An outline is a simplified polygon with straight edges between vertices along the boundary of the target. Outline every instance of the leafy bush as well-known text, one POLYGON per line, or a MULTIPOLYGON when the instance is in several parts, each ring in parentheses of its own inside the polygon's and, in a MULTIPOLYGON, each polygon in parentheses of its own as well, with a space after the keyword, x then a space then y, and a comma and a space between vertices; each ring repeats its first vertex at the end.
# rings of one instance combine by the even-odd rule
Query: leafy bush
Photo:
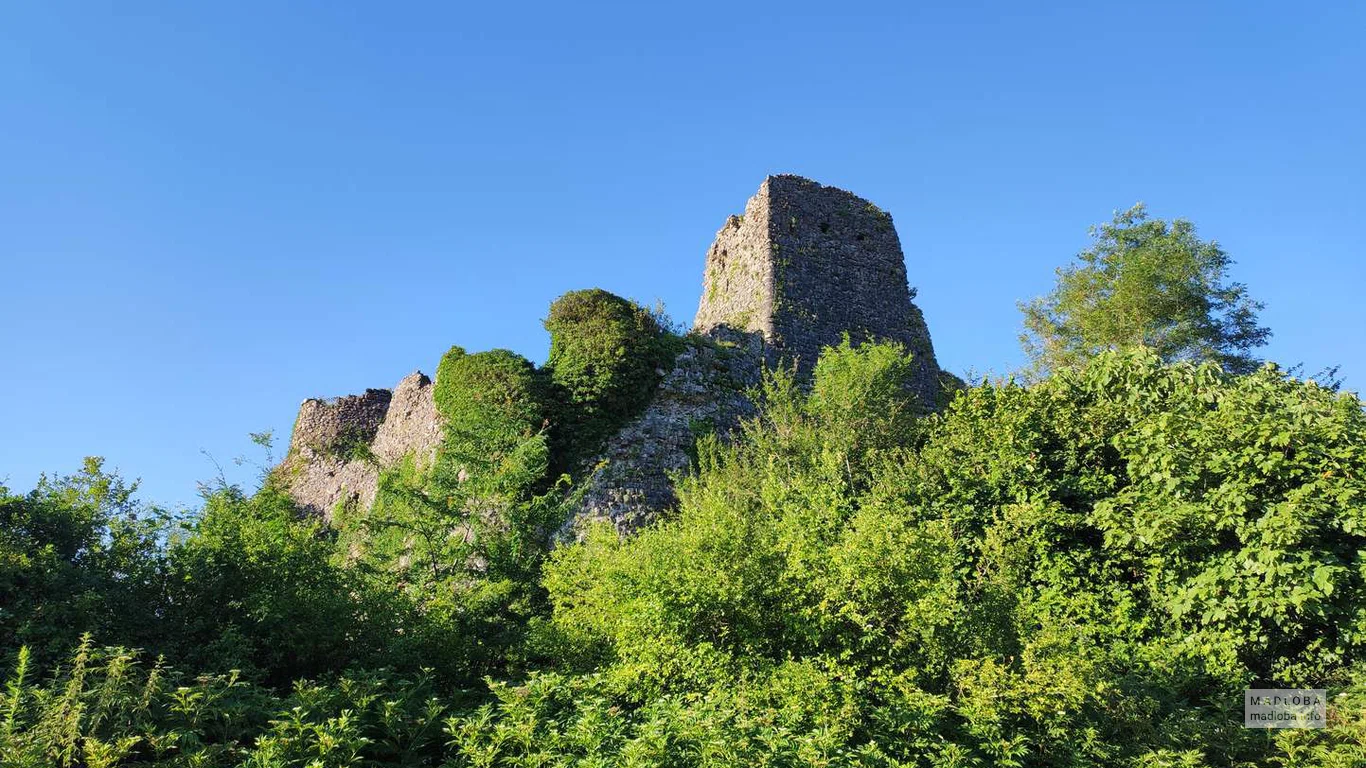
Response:
MULTIPOLYGON (((726 685, 697 693, 660 695, 639 706, 621 698, 597 675, 536 674, 520 684, 492 683, 484 693, 443 695, 425 675, 400 676, 386 670, 346 676, 326 685, 301 680, 286 694, 255 686, 232 674, 190 676, 121 648, 95 648, 88 639, 51 678, 33 668, 25 652, 0 697, 0 764, 17 768, 147 766, 249 766, 264 768, 354 766, 432 767, 581 765, 668 766, 826 765, 941 768, 984 764, 966 744, 970 734, 955 726, 954 695, 930 695, 900 684, 859 680, 831 662, 787 661, 764 673, 745 673, 726 685)), ((985 764, 1179 766, 1275 765, 1326 768, 1360 765, 1366 750, 1366 674, 1357 669, 1329 704, 1329 730, 1255 733, 1255 755, 1242 763, 1214 750, 1165 748, 1147 751, 1136 759, 1101 763, 1082 760, 1061 763, 1033 753, 1022 743, 1001 745, 1019 757, 985 764)), ((1231 731, 1225 713, 1200 723, 1211 734, 1231 731)))
POLYGON ((826 442, 850 452, 853 463, 862 463, 868 452, 906 444, 909 435, 916 430, 920 414, 937 404, 920 404, 914 393, 917 370, 911 356, 902 345, 896 343, 852 345, 847 333, 839 346, 825 349, 814 367, 812 389, 806 408, 822 426, 826 442))
POLYGON ((45 684, 33 684, 41 677, 30 667, 25 653, 0 702, 5 719, 0 728, 0 763, 18 768, 145 766, 351 766, 362 760, 371 765, 426 766, 438 764, 443 748, 442 724, 450 702, 438 703, 428 677, 403 678, 384 671, 340 679, 327 686, 300 681, 286 696, 248 683, 235 673, 189 677, 157 660, 149 666, 138 653, 119 648, 95 648, 87 636, 70 661, 45 684))
POLYGON ((194 669, 216 673, 238 668, 251 677, 287 687, 294 678, 328 674, 358 663, 376 663, 383 658, 388 638, 401 623, 402 604, 384 592, 371 589, 360 572, 339 566, 333 559, 334 537, 322 519, 300 516, 290 499, 270 485, 250 498, 229 487, 209 496, 200 517, 170 549, 167 605, 161 625, 165 636, 152 646, 194 669))
POLYGON ((526 477, 546 467, 545 432, 516 403, 536 386, 524 361, 491 355, 471 365, 471 380, 521 382, 490 399, 441 397, 467 406, 467 434, 501 422, 505 458, 450 481, 409 462, 384 473, 374 514, 328 531, 269 486, 254 496, 222 488, 181 532, 121 527, 129 512, 142 519, 129 489, 97 466, 22 497, 0 496, 4 651, 19 656, 0 700, 0 764, 20 766, 644 765, 1077 766, 1350 766, 1366 762, 1366 413, 1359 398, 1294 379, 1273 367, 1234 377, 1209 364, 1165 364, 1150 350, 1109 353, 1026 388, 1009 382, 963 389, 944 413, 920 418, 906 386, 911 360, 898 346, 846 343, 826 350, 807 389, 782 370, 768 375, 758 395, 761 409, 728 444, 711 435, 700 440, 697 473, 681 481, 678 513, 627 540, 605 527, 545 558, 544 532, 573 503, 560 486, 526 491, 526 477), (1330 729, 1269 732, 1240 727, 1243 687, 1329 687, 1330 729), (60 648, 84 627, 123 643, 132 636, 169 660, 83 640, 59 668, 60 648))
POLYGON ((446 438, 442 446, 444 458, 456 472, 481 473, 490 476, 501 474, 508 470, 501 465, 508 461, 518 466, 517 456, 524 443, 547 427, 547 395, 544 381, 529 361, 507 350, 493 350, 470 355, 454 346, 443 358, 439 366, 433 393, 435 404, 445 422, 446 438))
POLYGON ((376 502, 368 513, 333 520, 339 529, 338 557, 348 570, 364 573, 375 591, 395 594, 396 604, 409 606, 415 618, 398 627, 388 642, 387 665, 410 669, 422 666, 434 668, 436 677, 446 684, 473 685, 486 675, 506 675, 526 664, 521 648, 528 621, 546 611, 544 591, 539 584, 539 566, 547 550, 550 531, 568 516, 575 499, 561 484, 528 496, 496 493, 497 480, 486 482, 477 477, 447 485, 419 470, 410 459, 381 474, 376 502))
POLYGON ((145 643, 155 637, 154 623, 161 604, 165 561, 161 543, 174 519, 166 512, 138 504, 134 499, 136 484, 128 485, 115 473, 105 473, 101 459, 89 458, 79 473, 54 480, 44 477, 30 494, 16 497, 0 486, 0 652, 28 644, 44 661, 60 657, 74 645, 83 632, 91 631, 133 643, 145 643))
POLYGON ((669 366, 677 350, 675 340, 644 307, 600 289, 567 292, 552 304, 544 324, 552 340, 546 368, 553 383, 564 393, 565 402, 559 420, 567 467, 596 448, 610 433, 645 406, 660 378, 660 371, 669 366))
POLYGON ((418 619, 400 627, 389 645, 400 657, 436 667, 443 683, 472 684, 487 674, 504 674, 521 664, 520 646, 529 619, 546 609, 538 572, 552 530, 569 515, 573 497, 561 481, 550 481, 546 387, 543 377, 527 360, 503 349, 470 355, 455 346, 441 361, 433 395, 445 423, 445 434, 433 467, 420 467, 413 456, 380 472, 376 500, 371 509, 346 512, 334 521, 340 535, 338 559, 347 569, 367 574, 375 590, 396 592, 418 619))
MULTIPOLYGON (((1242 729, 1233 719, 1243 686, 1317 687, 1349 684, 1362 660, 1366 574, 1366 422, 1360 400, 1289 379, 1270 367, 1246 377, 1228 377, 1212 365, 1164 365, 1150 351, 1103 355, 1082 371, 1064 372, 1036 387, 984 386, 967 390, 919 436, 890 420, 852 431, 826 395, 807 396, 780 375, 768 381, 763 419, 749 424, 738 444, 704 449, 701 474, 682 485, 679 515, 625 542, 605 532, 555 554, 544 577, 556 613, 539 638, 572 668, 600 670, 612 694, 639 704, 714 691, 796 661, 836 669, 840 680, 860 680, 851 704, 858 712, 846 749, 879 751, 906 764, 955 764, 1141 765, 1264 762, 1285 739, 1242 729), (942 753, 912 747, 933 742, 942 753)), ((892 355, 841 349, 825 372, 892 355)))

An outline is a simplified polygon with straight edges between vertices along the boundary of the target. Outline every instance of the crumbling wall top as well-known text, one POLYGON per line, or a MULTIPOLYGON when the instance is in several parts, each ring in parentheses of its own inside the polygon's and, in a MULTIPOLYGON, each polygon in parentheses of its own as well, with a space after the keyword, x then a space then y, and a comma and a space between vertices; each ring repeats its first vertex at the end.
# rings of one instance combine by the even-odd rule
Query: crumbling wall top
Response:
POLYGON ((340 397, 327 400, 313 398, 303 401, 291 438, 291 452, 306 448, 321 453, 334 453, 357 441, 368 443, 372 440, 387 413, 391 399, 391 391, 384 389, 367 389, 363 394, 340 397))

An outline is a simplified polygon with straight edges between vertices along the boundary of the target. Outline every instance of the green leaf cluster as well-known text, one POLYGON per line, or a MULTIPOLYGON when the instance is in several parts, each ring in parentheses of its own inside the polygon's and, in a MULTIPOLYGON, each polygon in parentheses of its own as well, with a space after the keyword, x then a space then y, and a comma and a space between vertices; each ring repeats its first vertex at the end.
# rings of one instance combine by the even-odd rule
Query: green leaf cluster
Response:
POLYGON ((144 506, 135 501, 136 483, 128 484, 116 473, 105 472, 102 459, 88 458, 80 471, 66 478, 41 478, 36 488, 26 495, 13 495, 0 485, 0 650, 26 644, 46 660, 66 653, 87 630, 139 643, 147 639, 144 606, 156 604, 165 587, 165 552, 159 545, 176 518, 169 511, 144 506))
POLYGON ((499 349, 470 355, 456 345, 444 355, 438 367, 433 393, 435 404, 445 424, 446 437, 442 447, 443 460, 449 464, 444 470, 474 474, 497 474, 504 463, 515 460, 524 443, 548 427, 548 392, 544 378, 531 362, 513 352, 499 349))
MULTIPOLYGON (((1229 376, 1212 364, 1166 364, 1150 351, 1103 354, 1083 369, 1065 371, 1034 387, 984 385, 961 392, 947 412, 914 429, 898 426, 894 415, 852 431, 818 379, 809 396, 779 376, 766 386, 765 412, 735 445, 706 449, 700 474, 682 484, 678 516, 625 542, 605 531, 577 547, 557 551, 544 576, 555 611, 542 636, 573 668, 593 671, 617 700, 645 704, 674 697, 713 698, 799 663, 830 670, 852 688, 846 749, 888 758, 867 764, 1258 765, 1278 754, 1281 741, 1240 727, 1243 687, 1335 687, 1360 678, 1366 606, 1366 421, 1360 400, 1288 378, 1270 366, 1246 377, 1229 376)), ((860 361, 853 349, 828 350, 827 374, 860 361)))

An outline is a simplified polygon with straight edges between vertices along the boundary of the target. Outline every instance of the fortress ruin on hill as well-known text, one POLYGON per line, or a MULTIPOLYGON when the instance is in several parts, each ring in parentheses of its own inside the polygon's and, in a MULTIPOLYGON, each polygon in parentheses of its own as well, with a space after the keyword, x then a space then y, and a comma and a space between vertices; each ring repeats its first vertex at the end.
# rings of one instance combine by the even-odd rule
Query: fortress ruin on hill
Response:
MULTIPOLYGON (((914 385, 921 402, 932 408, 941 395, 941 375, 924 318, 913 302, 903 252, 890 215, 855 194, 796 176, 768 176, 740 215, 729 216, 706 255, 702 295, 692 332, 698 343, 687 344, 643 411, 608 439, 599 458, 600 471, 588 478, 582 508, 576 519, 566 522, 565 534, 588 521, 609 520, 625 533, 640 527, 673 502, 670 474, 686 469, 699 422, 725 434, 751 409, 744 391, 759 380, 763 366, 789 361, 803 374, 809 373, 822 348, 849 334, 853 340, 884 339, 900 342, 914 354, 919 370, 914 385)), ((430 379, 419 372, 404 378, 395 388, 328 400, 310 399, 302 404, 287 455, 275 474, 303 508, 327 517, 342 504, 367 509, 375 499, 380 471, 412 456, 419 466, 430 465, 444 435, 430 379)))

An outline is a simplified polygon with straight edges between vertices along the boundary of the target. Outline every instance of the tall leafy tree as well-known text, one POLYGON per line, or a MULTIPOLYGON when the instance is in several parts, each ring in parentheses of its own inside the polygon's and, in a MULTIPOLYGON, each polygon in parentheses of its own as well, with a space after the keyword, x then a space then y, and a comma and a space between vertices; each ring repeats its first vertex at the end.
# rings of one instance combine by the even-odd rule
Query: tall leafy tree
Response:
POLYGON ((1260 363, 1251 351, 1266 343, 1270 330, 1258 324, 1257 312, 1264 306, 1250 297, 1244 284, 1229 281, 1228 272, 1233 261, 1217 242, 1200 240, 1191 221, 1151 219, 1143 203, 1116 214, 1111 222, 1091 229, 1092 245, 1077 256, 1076 262, 1058 270, 1058 282, 1051 294, 1020 305, 1026 330, 1020 337, 1035 374, 1075 367, 1105 350, 1136 346, 1152 347, 1164 361, 1218 362, 1230 372, 1247 373, 1260 363))

